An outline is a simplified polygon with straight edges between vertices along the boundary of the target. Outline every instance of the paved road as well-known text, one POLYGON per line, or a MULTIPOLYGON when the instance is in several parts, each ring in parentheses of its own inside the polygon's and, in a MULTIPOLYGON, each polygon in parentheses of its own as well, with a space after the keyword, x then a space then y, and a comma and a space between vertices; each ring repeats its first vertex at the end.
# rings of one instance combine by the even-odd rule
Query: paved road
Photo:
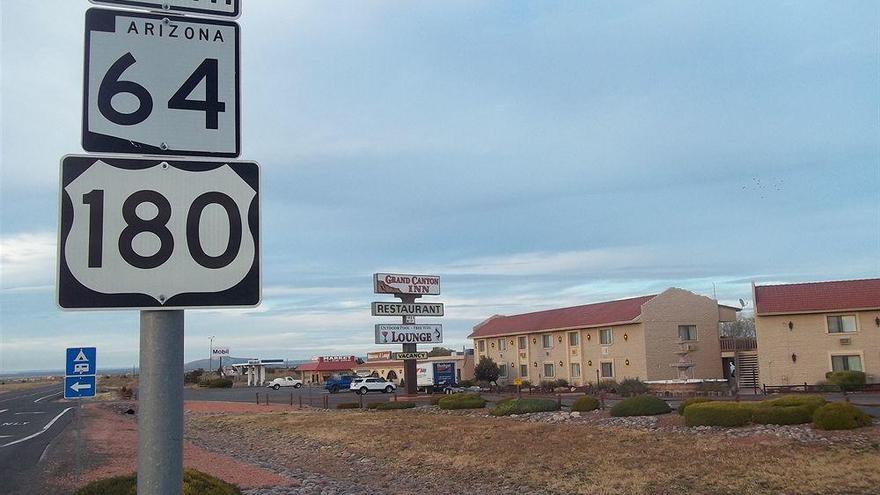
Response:
POLYGON ((61 384, 34 389, 0 394, 0 470, 3 480, 0 490, 1 494, 29 494, 36 493, 40 470, 38 465, 50 443, 73 420, 75 412, 74 404, 58 401, 62 396, 61 384))

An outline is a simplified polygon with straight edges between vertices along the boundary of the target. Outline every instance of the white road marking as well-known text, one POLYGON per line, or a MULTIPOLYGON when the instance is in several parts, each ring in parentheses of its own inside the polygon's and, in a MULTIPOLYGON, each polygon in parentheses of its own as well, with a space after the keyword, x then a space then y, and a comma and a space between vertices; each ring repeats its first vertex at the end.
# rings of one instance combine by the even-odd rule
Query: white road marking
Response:
POLYGON ((20 399, 33 396, 36 395, 40 395, 38 394, 43 393, 46 391, 41 391, 33 393, 24 395, 23 395, 16 397, 7 398, 0 400, 0 402, 6 402, 20 399))
POLYGON ((51 397, 62 394, 63 392, 64 391, 60 392, 57 392, 50 395, 39 398, 35 400, 34 399, 34 403, 37 403, 41 401, 50 397, 51 397))
POLYGON ((23 438, 1 445, 0 444, 0 448, 6 447, 23 442, 32 438, 36 437, 49 430, 53 424, 67 412, 74 407, 67 407, 47 424, 43 429, 33 434, 23 438))
POLYGON ((39 457, 38 463, 42 462, 44 459, 46 455, 51 444, 51 441, 50 443, 46 445, 46 446, 41 454, 40 459, 39 457))
POLYGON ((2 409, 1 411, 0 409, 0 413, 2 413, 7 411, 10 409, 2 409))
POLYGON ((38 414, 46 414, 46 411, 27 411, 23 412, 18 412, 14 413, 15 415, 19 415, 38 414))

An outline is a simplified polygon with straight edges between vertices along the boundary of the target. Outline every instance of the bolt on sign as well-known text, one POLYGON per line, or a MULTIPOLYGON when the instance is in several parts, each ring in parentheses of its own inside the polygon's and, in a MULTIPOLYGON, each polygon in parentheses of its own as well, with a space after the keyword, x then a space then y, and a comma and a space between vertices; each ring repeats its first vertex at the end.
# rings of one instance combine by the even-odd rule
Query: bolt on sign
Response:
POLYGON ((63 309, 118 309, 149 308, 174 309, 204 307, 248 307, 260 302, 259 216, 259 168, 255 162, 223 162, 192 159, 131 158, 71 155, 62 158, 58 257, 59 265, 57 302, 63 309))
POLYGON ((96 152, 227 157, 238 157, 240 150, 239 26, 234 22, 92 8, 87 11, 85 49, 82 142, 85 151, 96 152))
POLYGON ((228 18, 237 18, 240 14, 240 0, 152 0, 89 0, 93 3, 121 7, 138 7, 164 11, 173 13, 192 14, 227 17, 228 18))
POLYGON ((430 343, 442 343, 442 325, 438 324, 375 324, 375 344, 407 344, 430 343))
POLYGON ((374 276, 374 292, 379 294, 436 295, 440 295, 440 281, 439 276, 427 275, 394 274, 386 273, 376 273, 374 276))

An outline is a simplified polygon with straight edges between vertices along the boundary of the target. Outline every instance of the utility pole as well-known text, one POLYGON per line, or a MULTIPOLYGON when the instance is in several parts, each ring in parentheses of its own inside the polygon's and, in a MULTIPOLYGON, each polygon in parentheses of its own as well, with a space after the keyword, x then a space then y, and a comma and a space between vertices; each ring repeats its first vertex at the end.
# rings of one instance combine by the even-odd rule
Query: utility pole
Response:
POLYGON ((210 336, 209 339, 210 343, 209 348, 209 364, 208 368, 209 374, 213 375, 212 361, 213 351, 213 341, 215 337, 216 336, 210 336))

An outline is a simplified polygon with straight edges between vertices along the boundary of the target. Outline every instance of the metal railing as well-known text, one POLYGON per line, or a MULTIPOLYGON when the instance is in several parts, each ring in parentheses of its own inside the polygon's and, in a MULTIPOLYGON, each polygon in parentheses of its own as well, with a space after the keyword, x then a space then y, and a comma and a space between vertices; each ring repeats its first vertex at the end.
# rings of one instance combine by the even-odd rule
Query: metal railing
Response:
POLYGON ((757 350, 757 342, 755 337, 721 337, 720 342, 722 351, 742 351, 757 350))

